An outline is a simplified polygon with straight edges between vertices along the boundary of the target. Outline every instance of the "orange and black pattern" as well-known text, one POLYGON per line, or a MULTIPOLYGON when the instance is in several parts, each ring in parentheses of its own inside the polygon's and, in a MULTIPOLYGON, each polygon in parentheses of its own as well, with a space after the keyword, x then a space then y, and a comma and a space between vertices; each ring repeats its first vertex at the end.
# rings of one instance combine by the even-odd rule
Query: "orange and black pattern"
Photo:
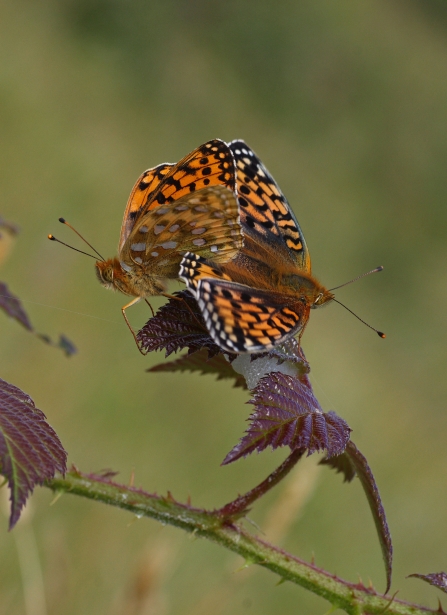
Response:
POLYGON ((176 279, 183 254, 190 250, 222 264, 234 258, 243 245, 243 237, 236 194, 236 174, 233 155, 229 147, 225 142, 215 139, 200 146, 176 164, 164 163, 142 174, 134 187, 127 204, 121 230, 118 258, 97 261, 96 266, 98 278, 105 287, 118 289, 125 294, 139 298, 143 298, 165 292, 165 279, 176 279))
POLYGON ((278 292, 253 288, 246 285, 234 282, 211 263, 196 255, 187 252, 181 263, 179 277, 185 281, 189 290, 193 291, 212 339, 225 351, 238 353, 245 352, 253 353, 270 350, 277 344, 298 332, 308 315, 309 307, 298 298, 278 292))
POLYGON ((311 276, 310 256, 300 227, 287 201, 274 180, 257 156, 242 140, 236 140, 229 144, 235 160, 237 188, 237 195, 244 238, 244 246, 233 259, 219 265, 206 260, 207 255, 186 254, 181 262, 179 276, 198 302, 212 339, 225 351, 240 353, 251 353, 269 350, 298 333, 302 335, 311 310, 331 300, 334 296, 311 276))
POLYGON ((199 190, 216 185, 225 186, 234 193, 236 189, 236 180, 233 155, 228 145, 219 139, 215 139, 200 146, 176 164, 166 163, 144 172, 137 181, 131 193, 125 210, 120 240, 120 250, 136 222, 149 210, 161 205, 168 204, 199 190))
POLYGON ((245 234, 249 235, 260 244, 266 244, 278 252, 278 260, 283 259, 294 264, 307 273, 311 272, 310 256, 303 235, 296 218, 287 200, 266 168, 251 148, 243 140, 234 140, 228 144, 234 156, 236 168, 238 201, 240 206, 241 221, 245 234))

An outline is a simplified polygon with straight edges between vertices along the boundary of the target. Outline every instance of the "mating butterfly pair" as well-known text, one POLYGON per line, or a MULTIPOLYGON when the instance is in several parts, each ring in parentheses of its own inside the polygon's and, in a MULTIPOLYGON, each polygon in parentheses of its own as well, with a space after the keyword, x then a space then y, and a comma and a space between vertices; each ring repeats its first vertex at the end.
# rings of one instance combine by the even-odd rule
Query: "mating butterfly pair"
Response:
POLYGON ((142 174, 130 195, 123 219, 119 247, 119 257, 96 262, 98 278, 104 286, 116 289, 135 298, 123 308, 124 318, 126 308, 145 297, 165 293, 164 279, 180 277, 198 302, 210 334, 216 343, 224 350, 238 353, 268 350, 304 329, 311 309, 329 301, 334 297, 311 276, 310 258, 301 229, 286 199, 271 176, 251 149, 241 140, 227 144, 219 140, 213 140, 199 147, 177 164, 162 164, 142 174))

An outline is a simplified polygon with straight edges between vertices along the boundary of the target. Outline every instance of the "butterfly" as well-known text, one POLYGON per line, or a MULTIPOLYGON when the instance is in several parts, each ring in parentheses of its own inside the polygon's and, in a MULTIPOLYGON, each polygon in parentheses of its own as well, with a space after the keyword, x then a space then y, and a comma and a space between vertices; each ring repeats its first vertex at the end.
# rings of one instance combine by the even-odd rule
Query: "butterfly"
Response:
POLYGON ((118 290, 135 298, 121 309, 127 324, 136 337, 124 312, 128 307, 149 296, 166 294, 166 279, 177 278, 183 253, 191 251, 221 264, 233 259, 244 243, 235 191, 236 183, 234 159, 230 147, 223 141, 216 139, 203 144, 176 164, 166 163, 145 171, 138 179, 130 195, 125 211, 120 234, 118 257, 96 261, 96 273, 101 284, 108 288, 118 290))
POLYGON ((229 143, 236 165, 237 190, 241 222, 244 235, 244 246, 230 263, 220 264, 192 251, 185 254, 181 262, 179 275, 198 303, 211 337, 225 351, 239 353, 254 353, 267 351, 299 333, 301 337, 310 315, 310 310, 331 301, 335 296, 320 284, 311 274, 311 265, 309 253, 303 234, 287 200, 270 174, 255 153, 241 139, 229 143))

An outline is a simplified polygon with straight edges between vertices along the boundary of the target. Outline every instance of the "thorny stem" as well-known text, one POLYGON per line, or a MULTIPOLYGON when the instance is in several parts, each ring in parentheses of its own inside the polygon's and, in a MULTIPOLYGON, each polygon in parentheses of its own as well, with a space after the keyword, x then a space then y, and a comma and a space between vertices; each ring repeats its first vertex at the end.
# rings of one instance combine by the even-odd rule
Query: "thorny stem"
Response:
POLYGON ((132 487, 128 487, 112 482, 108 477, 83 474, 77 471, 71 471, 63 477, 58 477, 46 482, 46 486, 58 494, 69 493, 95 500, 127 510, 139 517, 145 516, 180 528, 216 543, 240 555, 249 563, 259 565, 277 574, 280 578, 297 584, 328 600, 336 608, 340 608, 350 615, 377 615, 386 613, 390 615, 416 615, 439 614, 439 610, 432 610, 377 594, 373 588, 366 588, 362 585, 349 583, 272 545, 248 533, 243 527, 223 521, 218 511, 207 511, 176 502, 171 495, 161 497, 132 487))
POLYGON ((271 473, 267 478, 258 485, 243 495, 239 496, 234 500, 221 508, 215 511, 215 514, 224 519, 229 520, 235 520, 245 515, 248 511, 248 507, 277 484, 290 472, 306 451, 306 449, 295 449, 278 468, 271 473))

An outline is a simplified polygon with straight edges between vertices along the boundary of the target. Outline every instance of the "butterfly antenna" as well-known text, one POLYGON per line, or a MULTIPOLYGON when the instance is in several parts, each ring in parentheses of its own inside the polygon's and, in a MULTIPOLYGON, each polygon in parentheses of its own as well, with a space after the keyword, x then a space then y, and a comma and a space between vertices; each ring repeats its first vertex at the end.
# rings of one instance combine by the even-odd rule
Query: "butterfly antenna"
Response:
POLYGON ((364 277, 374 273, 379 272, 383 270, 383 266, 380 266, 366 273, 364 273, 349 281, 336 287, 329 289, 331 291, 336 290, 347 285, 352 283, 364 277))
POLYGON ((345 305, 336 299, 334 298, 331 300, 334 301, 341 305, 343 307, 353 315, 360 321, 368 327, 377 333, 382 339, 386 337, 386 335, 382 332, 376 329, 370 325, 362 319, 350 309, 345 305))
MULTIPOLYGON (((81 239, 83 241, 99 256, 102 261, 106 261, 105 260, 100 254, 83 236, 70 224, 63 218, 61 218, 63 217, 59 218, 59 222, 66 225, 78 235, 81 239)), ((68 244, 63 244, 66 245, 68 244)), ((72 246, 67 246, 70 247, 72 246)))
POLYGON ((97 260, 97 257, 91 254, 87 253, 72 246, 63 242, 55 237, 51 234, 48 234, 48 239, 55 241, 80 253, 84 254, 97 260))

